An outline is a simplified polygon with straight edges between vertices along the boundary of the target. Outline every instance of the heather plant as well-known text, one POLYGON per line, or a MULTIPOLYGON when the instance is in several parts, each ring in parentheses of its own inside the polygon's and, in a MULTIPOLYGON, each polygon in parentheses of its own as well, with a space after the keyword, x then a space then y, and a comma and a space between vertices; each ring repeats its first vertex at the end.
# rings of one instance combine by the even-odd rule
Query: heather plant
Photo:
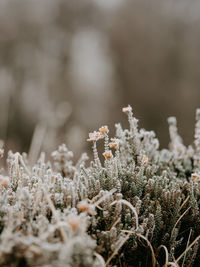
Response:
MULTIPOLYGON (((104 266, 199 266, 200 262, 199 249, 200 216, 199 211, 200 195, 200 110, 197 109, 194 144, 186 147, 178 133, 177 123, 174 117, 168 118, 170 138, 169 149, 159 149, 159 143, 154 132, 138 128, 138 121, 133 115, 132 108, 128 106, 122 110, 128 116, 129 128, 124 130, 120 124, 116 124, 116 136, 110 139, 108 126, 103 126, 97 131, 90 133, 87 141, 91 143, 94 156, 93 160, 88 163, 88 156, 84 153, 78 162, 74 163, 73 154, 64 144, 59 146, 58 150, 53 152, 51 160, 42 152, 35 163, 30 162, 30 155, 9 152, 7 160, 7 170, 1 168, 0 186, 0 266, 104 266), (104 144, 103 161, 99 154, 98 146, 100 142, 104 144)), ((4 151, 1 143, 0 154, 3 158, 4 151)), ((39 151, 39 147, 34 150, 39 151)))

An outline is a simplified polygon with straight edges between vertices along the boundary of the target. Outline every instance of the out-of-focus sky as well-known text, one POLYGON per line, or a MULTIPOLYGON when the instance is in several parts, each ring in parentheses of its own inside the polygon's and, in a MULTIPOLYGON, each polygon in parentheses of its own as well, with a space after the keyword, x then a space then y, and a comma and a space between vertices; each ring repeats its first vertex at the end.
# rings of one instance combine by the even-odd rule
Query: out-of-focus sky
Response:
POLYGON ((193 134, 195 113, 195 109, 200 106, 200 35, 199 2, 194 0, 163 1, 157 0, 148 1, 144 0, 129 1, 125 0, 73 0, 42 0, 20 0, 1 0, 0 5, 0 139, 5 140, 7 148, 22 151, 28 151, 34 131, 40 126, 46 129, 42 147, 48 153, 63 141, 78 154, 88 149, 87 138, 88 132, 98 129, 101 125, 108 124, 111 130, 111 135, 114 135, 114 124, 121 121, 123 126, 127 126, 126 118, 121 112, 122 107, 131 104, 135 114, 140 120, 140 126, 150 130, 154 129, 160 140, 161 147, 167 146, 169 141, 167 121, 167 116, 177 115, 180 131, 187 145, 191 143, 193 134))

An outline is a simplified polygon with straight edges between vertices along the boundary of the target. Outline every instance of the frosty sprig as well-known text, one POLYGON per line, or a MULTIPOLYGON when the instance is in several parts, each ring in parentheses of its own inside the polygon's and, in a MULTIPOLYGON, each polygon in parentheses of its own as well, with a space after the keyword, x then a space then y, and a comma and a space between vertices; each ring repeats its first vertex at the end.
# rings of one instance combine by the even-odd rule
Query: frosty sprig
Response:
MULTIPOLYGON (((178 133, 177 121, 174 117, 168 118, 170 138, 169 149, 159 150, 159 142, 154 132, 138 128, 138 120, 134 117, 132 109, 129 105, 121 110, 128 116, 129 128, 124 130, 120 124, 116 124, 116 136, 110 138, 108 126, 103 126, 89 134, 87 141, 92 144, 93 158, 89 164, 84 163, 88 160, 87 154, 83 154, 76 164, 73 160, 73 154, 64 144, 52 153, 52 162, 46 160, 45 152, 42 152, 35 165, 29 164, 29 155, 9 152, 7 160, 8 172, 2 169, 0 175, 0 266, 84 266, 123 266, 157 266, 196 266, 200 260, 199 246, 200 218, 200 171, 199 167, 200 147, 200 136, 199 129, 200 113, 197 109, 194 145, 186 147, 178 133), (104 146, 103 157, 99 157, 98 145, 101 141, 104 146)), ((4 157, 3 146, 0 146, 0 157, 4 157)))

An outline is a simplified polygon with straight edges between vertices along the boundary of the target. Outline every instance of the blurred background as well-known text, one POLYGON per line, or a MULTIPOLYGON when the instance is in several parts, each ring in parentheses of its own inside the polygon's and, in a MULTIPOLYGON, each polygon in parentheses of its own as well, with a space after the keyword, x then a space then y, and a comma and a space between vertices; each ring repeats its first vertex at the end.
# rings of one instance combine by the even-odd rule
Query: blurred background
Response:
POLYGON ((195 111, 200 105, 200 1, 192 0, 169 0, 165 1, 157 0, 102 0, 0 0, 0 139, 4 140, 7 148, 17 151, 29 151, 33 139, 32 146, 43 140, 41 145, 43 150, 50 152, 63 142, 79 156, 82 152, 88 150, 89 145, 86 141, 89 131, 93 131, 106 124, 114 135, 114 123, 122 122, 123 126, 127 126, 126 117, 121 112, 122 106, 132 105, 135 116, 140 120, 140 126, 148 130, 154 130, 159 138, 161 147, 166 147, 169 143, 167 117, 174 115, 178 120, 179 130, 186 144, 191 143, 193 139, 195 116, 195 111))

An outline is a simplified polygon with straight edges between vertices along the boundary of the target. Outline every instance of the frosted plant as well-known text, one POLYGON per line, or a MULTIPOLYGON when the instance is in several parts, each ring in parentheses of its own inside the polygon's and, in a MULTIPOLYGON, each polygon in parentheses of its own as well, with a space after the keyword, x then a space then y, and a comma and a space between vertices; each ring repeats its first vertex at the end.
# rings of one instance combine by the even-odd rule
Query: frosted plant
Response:
MULTIPOLYGON (((1 170, 0 177, 0 266, 95 266, 197 266, 200 261, 199 245, 200 235, 200 181, 199 158, 200 154, 199 129, 199 109, 197 115, 194 145, 185 147, 178 133, 176 119, 169 118, 170 145, 168 149, 159 150, 159 143, 153 131, 138 130, 137 119, 134 118, 132 108, 128 106, 122 110, 128 117, 130 128, 123 130, 120 124, 116 124, 116 136, 110 138, 108 126, 104 126, 89 134, 88 140, 92 145, 94 157, 90 164, 86 165, 87 155, 83 154, 77 163, 72 162, 73 154, 64 144, 52 153, 52 162, 46 160, 45 152, 41 154, 35 165, 29 164, 29 155, 9 152, 7 160, 8 171, 1 170), (103 160, 99 158, 97 142, 104 143, 103 160)), ((3 146, 1 148, 3 157, 3 146)))
POLYGON ((58 150, 53 152, 52 155, 52 156, 54 160, 54 166, 56 171, 62 173, 64 176, 69 177, 73 176, 75 169, 72 162, 73 154, 73 152, 69 151, 64 143, 63 145, 59 146, 58 150))

